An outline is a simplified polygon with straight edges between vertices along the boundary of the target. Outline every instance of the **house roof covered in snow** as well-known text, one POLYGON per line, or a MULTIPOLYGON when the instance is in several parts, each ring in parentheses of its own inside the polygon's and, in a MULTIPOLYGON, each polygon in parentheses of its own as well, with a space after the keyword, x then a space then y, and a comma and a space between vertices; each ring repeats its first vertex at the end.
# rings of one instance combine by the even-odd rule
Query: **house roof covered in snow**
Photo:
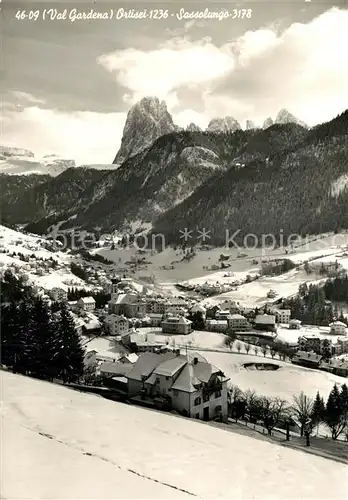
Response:
POLYGON ((347 325, 344 323, 340 321, 335 321, 329 324, 330 327, 335 326, 345 326, 343 327, 347 328, 347 325))
POLYGON ((102 374, 125 375, 129 373, 133 368, 133 366, 132 365, 118 362, 105 362, 103 363, 102 363, 99 369, 100 373, 102 374))
POLYGON ((156 366, 146 381, 147 384, 154 385, 158 376, 172 377, 178 374, 171 388, 172 389, 191 393, 195 392, 202 383, 208 383, 212 375, 216 374, 217 375, 224 376, 220 369, 204 360, 198 355, 192 358, 184 355, 174 355, 167 360, 162 362, 156 366))
POLYGON ((95 304, 95 299, 93 297, 90 296, 86 297, 82 297, 78 300, 84 303, 85 304, 95 304))
POLYGON ((113 322, 111 321, 118 322, 128 322, 128 319, 122 315, 111 314, 107 316, 106 315, 105 322, 113 322))
POLYGON ((227 319, 238 320, 246 320, 246 319, 243 315, 237 314, 232 314, 228 316, 227 319))
POLYGON ((299 351, 297 351, 297 352, 293 358, 295 360, 308 361, 319 362, 322 358, 322 356, 313 352, 299 351))
POLYGON ((132 371, 128 374, 128 378, 133 380, 142 381, 145 376, 146 380, 151 374, 156 367, 163 362, 176 356, 175 354, 171 352, 160 354, 145 352, 147 353, 142 354, 134 365, 132 371))

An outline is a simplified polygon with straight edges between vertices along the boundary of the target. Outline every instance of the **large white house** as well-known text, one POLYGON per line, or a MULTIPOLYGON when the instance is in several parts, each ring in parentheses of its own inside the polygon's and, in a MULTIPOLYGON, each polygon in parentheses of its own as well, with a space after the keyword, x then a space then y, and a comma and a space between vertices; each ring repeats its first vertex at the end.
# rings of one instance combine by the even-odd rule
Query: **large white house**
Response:
POLYGON ((330 333, 334 335, 346 335, 347 333, 347 328, 346 324, 340 321, 335 321, 331 323, 330 324, 330 333))
POLYGON ((289 328, 292 329, 300 329, 301 327, 301 321, 297 319, 293 319, 291 320, 290 320, 289 324, 289 328))
POLYGON ((85 311, 93 311, 95 308, 95 300, 93 297, 89 296, 90 297, 82 297, 78 300, 77 304, 80 308, 81 309, 85 311))
POLYGON ((122 335, 129 330, 129 321, 124 316, 120 316, 115 314, 111 314, 106 317, 104 321, 107 330, 110 335, 122 335))
POLYGON ((227 321, 228 327, 231 331, 236 332, 242 332, 250 330, 250 325, 248 321, 243 315, 237 314, 232 314, 227 317, 227 321))
POLYGON ((149 398, 165 397, 170 400, 172 408, 186 416, 203 420, 211 420, 218 417, 227 418, 228 412, 227 384, 228 380, 220 369, 209 363, 196 353, 192 359, 179 352, 162 354, 148 353, 141 355, 131 371, 126 375, 129 395, 134 396, 145 395, 149 398))
POLYGON ((276 319, 275 315, 265 314, 261 314, 263 315, 257 315, 255 319, 255 328, 258 329, 268 329, 275 330, 276 324, 276 319))
POLYGON ((162 332, 165 333, 183 334, 184 335, 188 334, 192 332, 192 322, 186 318, 182 316, 169 316, 163 320, 161 325, 162 327, 162 332))
POLYGON ((283 324, 289 324, 290 321, 291 313, 290 309, 274 309, 273 311, 272 309, 272 314, 274 314, 278 323, 283 324))

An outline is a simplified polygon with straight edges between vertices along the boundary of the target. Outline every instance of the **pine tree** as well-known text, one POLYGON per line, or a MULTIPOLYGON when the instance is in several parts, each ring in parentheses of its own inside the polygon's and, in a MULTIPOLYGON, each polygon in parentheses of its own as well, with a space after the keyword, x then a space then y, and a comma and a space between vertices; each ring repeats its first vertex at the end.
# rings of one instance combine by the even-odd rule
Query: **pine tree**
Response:
POLYGON ((319 391, 318 391, 314 400, 313 406, 312 409, 311 417, 313 424, 319 426, 320 423, 324 422, 325 414, 325 404, 323 399, 320 395, 319 391))
POLYGON ((1 307, 1 362, 8 367, 13 367, 15 363, 15 358, 18 347, 18 334, 19 330, 18 313, 18 309, 15 303, 11 302, 9 305, 1 307))
POLYGON ((348 426, 348 388, 346 384, 341 385, 340 398, 340 405, 344 421, 346 422, 346 424, 345 428, 347 428, 348 426))
POLYGON ((20 303, 18 309, 18 336, 17 349, 14 361, 13 371, 18 373, 27 374, 31 373, 35 365, 35 344, 36 340, 32 330, 31 318, 32 310, 32 300, 27 300, 20 303))
POLYGON ((332 437, 335 441, 343 431, 346 425, 346 418, 347 416, 343 408, 343 395, 342 398, 336 383, 329 395, 326 405, 325 416, 325 422, 331 430, 332 437))
POLYGON ((75 327, 75 326, 72 316, 64 304, 55 325, 57 337, 57 350, 54 359, 54 365, 60 378, 62 378, 64 382, 72 382, 77 380, 82 376, 84 368, 84 352, 80 343, 80 339, 75 327))
POLYGON ((34 362, 32 370, 32 374, 39 378, 51 380, 55 375, 52 363, 54 356, 57 344, 56 330, 55 330, 50 309, 47 303, 43 301, 41 297, 35 297, 33 301, 30 320, 31 336, 35 339, 33 347, 33 352, 34 362))

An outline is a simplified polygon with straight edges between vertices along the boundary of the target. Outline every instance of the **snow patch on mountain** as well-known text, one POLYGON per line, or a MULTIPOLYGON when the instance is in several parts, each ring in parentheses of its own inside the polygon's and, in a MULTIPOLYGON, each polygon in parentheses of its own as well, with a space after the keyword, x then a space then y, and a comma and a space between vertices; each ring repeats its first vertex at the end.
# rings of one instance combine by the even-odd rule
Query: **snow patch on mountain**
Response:
POLYGON ((196 146, 194 147, 187 147, 181 152, 180 157, 184 160, 189 164, 193 166, 203 166, 214 169, 220 167, 219 159, 217 155, 212 151, 208 149, 203 147, 196 146))
POLYGON ((75 161, 70 159, 66 159, 57 155, 47 155, 41 158, 35 157, 34 153, 26 149, 4 146, 0 146, 0 172, 9 175, 26 175, 35 174, 57 176, 69 168, 76 166, 75 161))
POLYGON ((340 176, 335 180, 337 181, 332 182, 330 188, 330 193, 332 197, 336 197, 340 195, 343 191, 347 190, 348 186, 348 174, 346 173, 340 176))
POLYGON ((0 145, 0 159, 3 160, 14 157, 34 158, 34 153, 26 149, 0 145))

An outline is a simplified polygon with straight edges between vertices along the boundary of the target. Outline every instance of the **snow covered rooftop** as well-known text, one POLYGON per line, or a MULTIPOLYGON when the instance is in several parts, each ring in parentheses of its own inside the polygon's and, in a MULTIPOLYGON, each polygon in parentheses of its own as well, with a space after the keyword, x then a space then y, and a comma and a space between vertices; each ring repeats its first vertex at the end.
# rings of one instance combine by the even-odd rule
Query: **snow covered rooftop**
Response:
POLYGON ((81 301, 85 304, 95 304, 95 299, 93 297, 89 296, 90 297, 83 297, 79 300, 81 301))

